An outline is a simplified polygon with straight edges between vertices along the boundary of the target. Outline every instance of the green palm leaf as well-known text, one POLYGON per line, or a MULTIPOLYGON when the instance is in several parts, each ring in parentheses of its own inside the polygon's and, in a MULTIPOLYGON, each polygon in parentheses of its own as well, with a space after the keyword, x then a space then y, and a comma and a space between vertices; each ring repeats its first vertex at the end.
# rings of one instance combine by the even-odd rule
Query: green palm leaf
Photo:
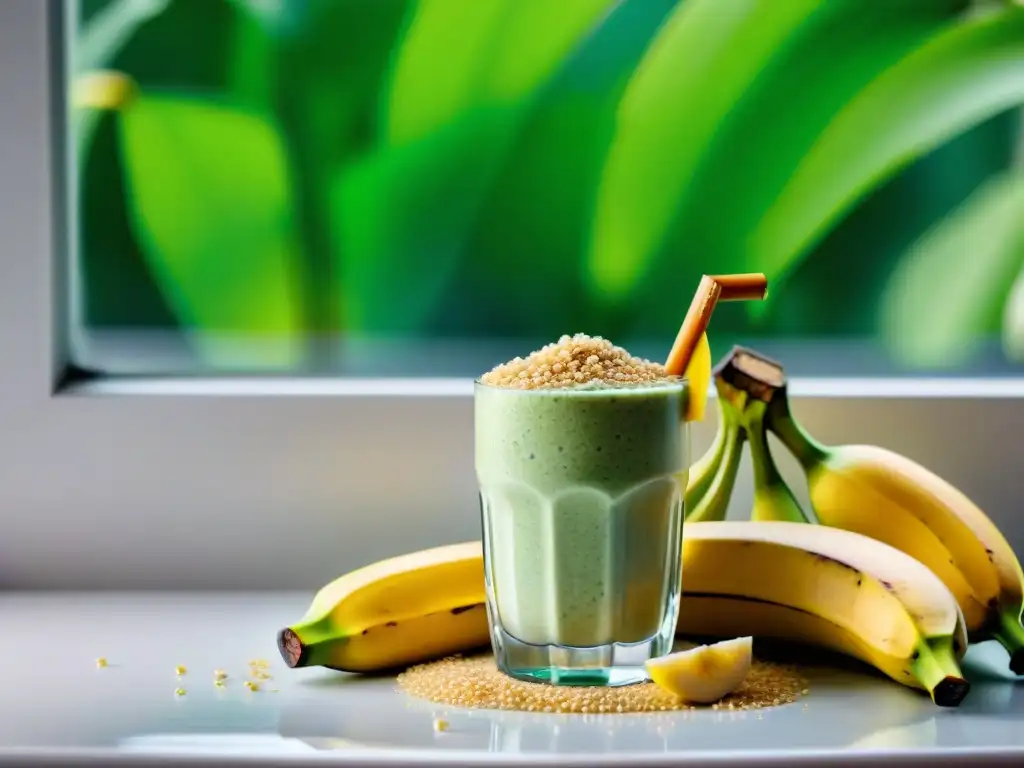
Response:
POLYGON ((339 172, 332 190, 333 229, 347 324, 368 333, 413 333, 429 321, 457 267, 479 211, 521 127, 542 92, 616 0, 574 0, 560 3, 547 0, 489 0, 480 3, 461 0, 419 0, 404 35, 387 89, 382 148, 339 172), (417 274, 415 290, 405 291, 396 302, 396 276, 417 274))
POLYGON ((613 299, 625 296, 641 276, 676 215, 688 183, 720 125, 765 68, 812 16, 846 4, 821 0, 787 0, 783 3, 739 0, 725 4, 718 0, 691 0, 680 4, 655 38, 628 85, 619 109, 618 123, 599 187, 589 255, 589 274, 595 290, 613 299))
POLYGON ((121 120, 122 151, 132 226, 159 286, 185 329, 198 332, 196 340, 202 345, 206 339, 239 337, 270 344, 260 347, 258 364, 286 366, 294 362, 296 351, 291 342, 301 327, 298 264, 294 241, 289 174, 277 129, 267 118, 215 104, 177 96, 142 95, 123 112, 121 120))
POLYGON ((394 68, 386 103, 383 133, 389 143, 411 142, 463 117, 468 111, 491 107, 508 107, 522 100, 553 75, 580 38, 600 19, 617 0, 569 0, 561 3, 548 0, 484 0, 476 3, 463 0, 419 0, 404 36, 394 68))
POLYGON ((171 0, 118 0, 99 11, 77 35, 73 47, 72 68, 75 74, 108 66, 115 55, 128 41, 140 26, 162 13, 168 6, 171 0))
POLYGON ((1024 363, 1024 269, 1017 276, 1008 296, 1004 312, 1003 325, 1003 345, 1004 351, 1008 358, 1016 363, 1024 363))
POLYGON ((779 3, 757 0, 727 5, 695 2, 678 8, 672 25, 666 25, 630 84, 631 101, 623 101, 618 135, 608 158, 600 192, 589 256, 593 287, 612 299, 626 297, 646 273, 651 285, 713 271, 727 272, 750 269, 745 252, 746 238, 777 197, 795 167, 839 109, 882 72, 923 43, 963 8, 965 0, 896 0, 867 4, 852 0, 831 0, 825 3, 779 3))
POLYGON ((457 262, 470 225, 496 166, 492 147, 507 144, 509 123, 503 112, 478 114, 436 131, 418 141, 372 155, 346 168, 336 179, 331 192, 332 227, 338 254, 337 274, 346 327, 362 333, 417 333, 434 310, 457 262), (410 287, 402 283, 414 276, 416 281, 410 287))
POLYGON ((848 210, 869 191, 913 161, 964 130, 1024 101, 1024 8, 1011 8, 966 20, 941 33, 874 81, 839 113, 801 163, 784 191, 753 233, 749 243, 749 260, 773 279, 787 271, 848 210))
MULTIPOLYGON (((747 255, 747 239, 786 186, 794 170, 838 112, 871 82, 951 23, 964 6, 963 0, 892 0, 867 6, 861 3, 834 6, 830 18, 819 17, 772 62, 721 123, 699 169, 689 180, 678 217, 651 268, 650 285, 676 280, 688 265, 684 261, 690 253, 702 259, 688 279, 696 280, 702 271, 730 272, 761 271, 760 265, 752 264, 747 255)), ((759 315, 769 302, 747 303, 746 310, 759 315)), ((772 304, 786 295, 776 290, 772 304)), ((742 322, 739 312, 731 316, 742 322)), ((728 323, 729 314, 719 319, 728 323)))
MULTIPOLYGON (((122 48, 131 38, 138 28, 163 12, 169 4, 169 0, 119 0, 102 9, 80 30, 75 30, 76 34, 72 45, 71 70, 70 74, 73 79, 90 72, 107 67, 122 48)), ((78 162, 83 163, 102 112, 94 107, 77 107, 73 104, 70 115, 77 151, 78 162)), ((67 3, 72 7, 78 3, 67 3)))
MULTIPOLYGON (((972 343, 999 330, 1012 281, 1024 265, 1024 172, 997 177, 984 186, 923 238, 903 259, 890 279, 883 297, 881 324, 885 339, 901 362, 916 367, 953 366, 964 363, 972 351, 972 343)), ((1012 311, 1008 315, 1008 330, 1018 327, 1012 311)))

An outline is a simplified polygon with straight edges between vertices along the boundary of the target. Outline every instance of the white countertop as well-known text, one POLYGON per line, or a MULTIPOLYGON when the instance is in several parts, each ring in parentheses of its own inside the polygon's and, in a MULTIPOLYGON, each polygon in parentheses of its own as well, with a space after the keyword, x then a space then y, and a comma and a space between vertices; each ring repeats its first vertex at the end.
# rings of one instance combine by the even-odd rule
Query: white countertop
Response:
POLYGON ((14 765, 140 765, 144 764, 297 765, 337 762, 361 765, 476 764, 532 765, 619 763, 631 765, 782 765, 861 764, 868 757, 880 764, 935 765, 968 757, 971 765, 1011 765, 1024 763, 1024 680, 1017 683, 1005 671, 1005 653, 992 643, 972 648, 965 666, 973 689, 960 709, 938 709, 925 697, 852 665, 845 669, 809 667, 810 694, 799 703, 757 713, 708 711, 651 715, 550 715, 458 710, 411 699, 395 689, 393 677, 363 678, 321 669, 287 670, 275 649, 275 631, 301 616, 311 595, 290 593, 17 593, 0 596, 0 658, 2 662, 0 763, 14 765), (242 686, 250 658, 269 659, 273 676, 258 693, 242 686), (216 667, 231 675, 223 689, 212 685, 216 667), (448 731, 434 732, 435 717, 448 720, 448 731), (180 681, 174 676, 177 664, 189 669, 180 681), (110 667, 97 669, 95 659, 107 657, 110 667))

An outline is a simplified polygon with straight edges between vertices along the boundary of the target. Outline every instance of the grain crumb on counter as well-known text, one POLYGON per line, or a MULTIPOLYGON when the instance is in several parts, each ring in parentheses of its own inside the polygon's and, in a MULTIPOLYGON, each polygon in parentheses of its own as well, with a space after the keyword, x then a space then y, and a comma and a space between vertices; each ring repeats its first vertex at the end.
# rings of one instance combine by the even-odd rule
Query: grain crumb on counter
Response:
POLYGON ((509 710, 532 712, 599 714, 693 710, 758 710, 796 702, 806 688, 806 681, 794 666, 755 660, 745 682, 734 692, 712 706, 691 704, 650 683, 618 687, 560 687, 522 681, 506 676, 497 669, 492 655, 466 657, 456 656, 425 664, 413 666, 398 676, 398 686, 409 694, 435 703, 470 708, 509 710))

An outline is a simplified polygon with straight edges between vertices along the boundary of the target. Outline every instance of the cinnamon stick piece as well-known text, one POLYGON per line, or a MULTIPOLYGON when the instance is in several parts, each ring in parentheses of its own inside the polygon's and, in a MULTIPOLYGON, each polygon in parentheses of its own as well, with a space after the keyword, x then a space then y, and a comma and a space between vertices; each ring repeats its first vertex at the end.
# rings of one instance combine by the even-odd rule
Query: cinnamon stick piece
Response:
POLYGON ((767 277, 761 273, 749 273, 712 276, 704 275, 701 280, 666 361, 665 370, 668 375, 683 376, 701 337, 706 331, 718 301, 764 300, 768 292, 767 277))

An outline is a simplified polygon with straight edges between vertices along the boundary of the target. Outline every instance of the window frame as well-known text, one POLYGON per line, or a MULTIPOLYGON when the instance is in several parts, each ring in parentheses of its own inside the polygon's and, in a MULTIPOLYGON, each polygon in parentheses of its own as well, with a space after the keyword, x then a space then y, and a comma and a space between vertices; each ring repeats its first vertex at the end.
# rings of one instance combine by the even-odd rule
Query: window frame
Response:
MULTIPOLYGON (((479 536, 473 463, 472 388, 470 380, 192 379, 129 379, 77 382, 67 362, 66 179, 62 134, 64 98, 60 36, 61 0, 0 3, 0 207, 5 246, 0 253, 0 358, 6 365, 0 381, 0 587, 312 589, 347 569, 395 553, 479 536)), ((1018 551, 1024 551, 1024 515, 1015 513, 1020 493, 1020 435, 1024 434, 1024 379, 796 379, 790 387, 799 418, 824 441, 878 443, 914 457, 961 487, 996 519, 1018 551)), ((745 458, 733 504, 734 513, 750 508, 750 471, 745 458)), ((691 430, 694 458, 711 443, 714 417, 691 430)), ((793 461, 780 461, 801 498, 806 498, 793 461)))

